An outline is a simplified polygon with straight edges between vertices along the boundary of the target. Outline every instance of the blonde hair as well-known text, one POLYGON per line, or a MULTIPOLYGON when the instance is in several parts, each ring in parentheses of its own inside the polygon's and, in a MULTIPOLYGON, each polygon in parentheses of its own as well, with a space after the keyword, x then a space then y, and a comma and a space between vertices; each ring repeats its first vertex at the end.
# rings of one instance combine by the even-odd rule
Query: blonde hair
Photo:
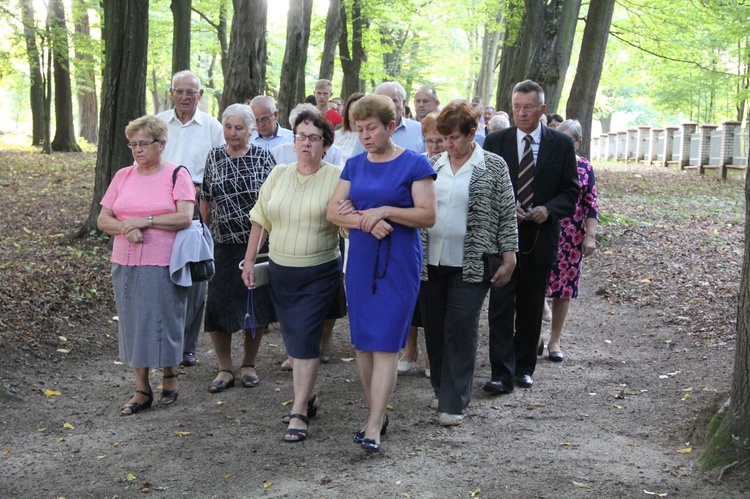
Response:
POLYGON ((316 82, 314 89, 316 90, 323 89, 327 89, 327 90, 332 92, 332 90, 333 86, 331 81, 326 79, 321 79, 316 82))
POLYGON ((125 129, 125 134, 129 141, 132 136, 139 132, 142 132, 150 136, 155 140, 164 143, 168 140, 168 126, 163 120, 153 115, 145 115, 129 122, 125 129))
POLYGON ((395 122, 396 116, 395 107, 391 98, 384 95, 376 94, 371 94, 361 98, 351 112, 352 116, 355 121, 360 121, 372 117, 379 119, 386 128, 391 122, 395 122))
POLYGON ((434 131, 437 132, 437 118, 439 114, 436 110, 433 112, 429 113, 421 120, 422 132, 423 136, 425 136, 429 133, 434 131))

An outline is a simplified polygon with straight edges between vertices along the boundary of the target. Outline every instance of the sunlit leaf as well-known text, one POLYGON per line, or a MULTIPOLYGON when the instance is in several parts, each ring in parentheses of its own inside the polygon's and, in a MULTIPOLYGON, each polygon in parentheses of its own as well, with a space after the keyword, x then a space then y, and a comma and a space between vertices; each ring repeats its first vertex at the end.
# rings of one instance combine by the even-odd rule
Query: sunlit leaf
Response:
POLYGON ((72 424, 65 422, 67 423, 64 423, 63 427, 67 429, 74 429, 74 426, 72 424))
POLYGON ((131 473, 129 473, 126 477, 126 478, 128 481, 132 481, 136 479, 136 477, 131 473))
POLYGON ((589 487, 588 484, 583 483, 575 481, 572 482, 575 487, 582 488, 587 488, 589 487))
POLYGON ((268 481, 264 481, 263 486, 264 489, 267 489, 271 487, 272 486, 272 482, 268 481))
POLYGON ((481 490, 480 488, 476 488, 475 490, 469 492, 471 497, 475 497, 479 494, 481 490))
POLYGON ((684 454, 690 453, 692 452, 692 448, 688 447, 688 448, 681 449, 677 451, 677 453, 684 454))
POLYGON ((57 352, 68 354, 66 353, 70 353, 70 350, 68 349, 57 349, 57 352))
POLYGON ((49 398, 50 397, 57 396, 61 395, 61 392, 57 390, 47 389, 44 391, 44 395, 49 398))
POLYGON ((282 402, 282 405, 285 406, 286 406, 293 403, 293 401, 295 400, 292 399, 282 402))
POLYGON ((176 431, 174 432, 175 436, 176 436, 180 438, 184 438, 191 434, 191 432, 187 431, 176 431))

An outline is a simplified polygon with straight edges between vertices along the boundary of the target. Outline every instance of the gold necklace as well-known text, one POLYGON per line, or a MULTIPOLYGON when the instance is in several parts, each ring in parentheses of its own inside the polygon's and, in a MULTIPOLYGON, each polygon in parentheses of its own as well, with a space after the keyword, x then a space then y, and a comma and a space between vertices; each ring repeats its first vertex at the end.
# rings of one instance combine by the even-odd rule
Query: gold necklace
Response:
POLYGON ((294 187, 295 192, 301 192, 305 191, 308 187, 314 183, 317 178, 316 173, 321 169, 319 167, 309 175, 303 175, 295 167, 294 176, 296 183, 294 187), (304 181, 300 180, 300 176, 304 177, 304 181))

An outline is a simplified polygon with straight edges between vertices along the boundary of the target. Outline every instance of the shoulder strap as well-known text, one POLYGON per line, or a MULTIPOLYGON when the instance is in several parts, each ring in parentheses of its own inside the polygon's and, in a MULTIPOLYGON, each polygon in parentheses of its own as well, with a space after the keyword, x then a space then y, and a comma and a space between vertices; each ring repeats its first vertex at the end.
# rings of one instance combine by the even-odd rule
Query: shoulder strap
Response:
MULTIPOLYGON (((172 182, 173 190, 176 183, 176 179, 179 171, 181 169, 185 169, 188 173, 189 175, 189 171, 186 166, 182 165, 178 165, 173 171, 172 178, 172 182)), ((199 219, 202 227, 204 225, 201 213, 199 207, 197 209, 199 219)))

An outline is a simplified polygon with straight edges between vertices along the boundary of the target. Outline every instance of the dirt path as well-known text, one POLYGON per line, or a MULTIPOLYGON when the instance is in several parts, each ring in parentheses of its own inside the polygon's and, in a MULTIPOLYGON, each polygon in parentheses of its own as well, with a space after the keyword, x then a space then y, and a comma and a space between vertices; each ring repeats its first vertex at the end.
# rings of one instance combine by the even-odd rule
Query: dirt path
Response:
POLYGON ((0 497, 137 497, 142 488, 159 497, 472 497, 649 497, 651 492, 676 497, 748 497, 750 486, 740 476, 719 482, 694 468, 700 442, 688 442, 688 428, 714 394, 728 389, 732 356, 731 345, 684 345, 656 310, 613 307, 593 292, 605 283, 593 260, 579 299, 573 303, 563 342, 567 359, 559 365, 540 359, 533 390, 518 389, 508 396, 490 397, 480 389, 489 374, 486 322, 482 324, 474 396, 465 425, 450 429, 437 426, 429 381, 419 371, 400 376, 390 412, 391 424, 380 455, 369 458, 350 440, 366 415, 354 363, 345 320, 336 327, 337 358, 322 367, 317 387, 322 408, 311 424, 311 437, 301 445, 282 443, 284 403, 292 398, 291 375, 278 369, 284 355, 278 331, 267 336, 258 361, 262 383, 255 389, 235 388, 214 396, 204 389, 213 377, 215 362, 207 336, 201 337, 200 366, 183 370, 179 401, 171 408, 154 408, 134 417, 120 418, 118 408, 130 397, 133 384, 131 371, 116 362, 116 325, 109 324, 103 329, 101 354, 82 359, 60 353, 58 362, 43 363, 9 350, 0 353, 3 367, 0 383, 23 400, 0 399, 0 497), (45 389, 59 390, 60 396, 45 397, 45 389))

